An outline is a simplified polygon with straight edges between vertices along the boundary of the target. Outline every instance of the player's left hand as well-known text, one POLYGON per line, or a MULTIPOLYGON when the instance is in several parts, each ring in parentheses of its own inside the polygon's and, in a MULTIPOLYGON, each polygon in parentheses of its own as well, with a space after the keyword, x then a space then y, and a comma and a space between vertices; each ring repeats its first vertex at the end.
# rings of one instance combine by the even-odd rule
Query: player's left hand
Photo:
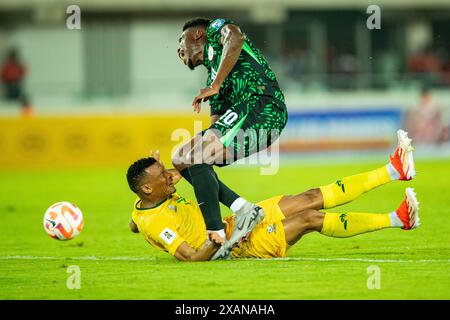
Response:
POLYGON ((160 159, 160 151, 158 150, 157 149, 155 153, 151 148, 150 153, 150 157, 152 157, 157 161, 161 163, 162 163, 160 159))
POLYGON ((201 89, 200 88, 200 93, 194 99, 192 103, 193 108, 194 106, 194 111, 198 113, 201 111, 201 102, 205 102, 206 101, 211 97, 219 93, 219 91, 220 87, 214 86, 212 85, 205 88, 201 89))

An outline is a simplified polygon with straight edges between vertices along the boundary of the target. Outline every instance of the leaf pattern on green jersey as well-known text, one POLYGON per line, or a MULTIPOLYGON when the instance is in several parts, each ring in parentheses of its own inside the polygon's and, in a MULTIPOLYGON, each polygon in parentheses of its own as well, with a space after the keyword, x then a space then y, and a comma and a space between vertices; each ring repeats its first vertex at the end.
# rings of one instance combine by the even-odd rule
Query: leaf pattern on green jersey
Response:
POLYGON ((276 77, 274 73, 271 69, 267 68, 266 70, 265 68, 265 73, 268 78, 273 81, 276 81, 276 77))
POLYGON ((281 90, 277 90, 277 92, 276 90, 274 94, 275 98, 276 98, 284 103, 285 101, 283 93, 282 94, 281 90))
MULTIPOLYGON (((250 50, 250 54, 243 49, 236 64, 222 85, 218 94, 210 99, 211 111, 212 114, 222 114, 230 107, 239 103, 247 100, 253 95, 258 95, 271 96, 285 104, 284 96, 279 86, 275 75, 268 65, 267 61, 259 49, 256 48, 246 35, 245 38, 245 47, 250 50)), ((204 50, 204 64, 208 71, 208 76, 206 85, 209 86, 214 80, 214 76, 219 68, 223 47, 221 43, 221 28, 227 24, 234 24, 229 20, 225 20, 219 24, 215 24, 218 20, 214 19, 207 28, 207 39, 204 50), (208 54, 213 50, 212 57, 208 54)))

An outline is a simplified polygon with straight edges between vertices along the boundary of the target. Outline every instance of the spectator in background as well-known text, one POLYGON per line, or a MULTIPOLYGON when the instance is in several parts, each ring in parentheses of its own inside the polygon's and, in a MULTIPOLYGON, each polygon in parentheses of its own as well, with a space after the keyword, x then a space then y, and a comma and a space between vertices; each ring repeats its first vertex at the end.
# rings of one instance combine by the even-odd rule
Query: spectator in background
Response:
POLYGON ((356 82, 357 78, 356 77, 358 70, 358 62, 355 54, 349 52, 345 53, 338 52, 333 62, 333 74, 331 75, 332 79, 332 85, 334 88, 347 89, 353 89, 357 86, 356 82))
POLYGON ((20 101, 23 97, 22 87, 24 78, 26 73, 25 67, 20 60, 19 54, 16 49, 12 49, 8 54, 2 66, 1 71, 1 77, 3 85, 5 92, 5 98, 8 100, 20 101))
POLYGON ((448 126, 444 125, 441 113, 434 101, 429 90, 425 87, 421 93, 420 101, 418 105, 411 110, 406 115, 406 121, 405 125, 411 136, 417 143, 432 144, 445 142, 448 138, 448 126))
POLYGON ((303 48, 291 46, 285 46, 283 54, 284 68, 285 66, 285 73, 290 80, 300 80, 307 72, 307 64, 308 66, 307 55, 303 48))

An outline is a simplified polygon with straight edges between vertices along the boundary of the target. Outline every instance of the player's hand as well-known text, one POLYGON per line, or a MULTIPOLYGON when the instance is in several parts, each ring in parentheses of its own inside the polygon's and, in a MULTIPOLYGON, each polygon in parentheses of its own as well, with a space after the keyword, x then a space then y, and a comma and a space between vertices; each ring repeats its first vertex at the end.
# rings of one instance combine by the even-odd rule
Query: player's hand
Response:
POLYGON ((152 157, 156 160, 161 163, 160 156, 160 151, 158 150, 157 149, 155 153, 151 148, 150 153, 150 157, 152 157))
POLYGON ((164 163, 161 161, 160 156, 160 151, 158 150, 157 149, 155 153, 151 148, 150 153, 150 157, 152 157, 163 166, 164 166, 164 163))
POLYGON ((211 86, 201 89, 199 95, 197 95, 194 99, 192 103, 193 108, 194 106, 194 111, 198 113, 201 111, 201 102, 205 102, 206 101, 211 97, 219 93, 219 91, 220 87, 212 85, 211 86))
POLYGON ((220 236, 217 232, 211 231, 207 231, 207 235, 210 241, 211 241, 215 244, 219 245, 223 245, 225 243, 225 239, 220 236))

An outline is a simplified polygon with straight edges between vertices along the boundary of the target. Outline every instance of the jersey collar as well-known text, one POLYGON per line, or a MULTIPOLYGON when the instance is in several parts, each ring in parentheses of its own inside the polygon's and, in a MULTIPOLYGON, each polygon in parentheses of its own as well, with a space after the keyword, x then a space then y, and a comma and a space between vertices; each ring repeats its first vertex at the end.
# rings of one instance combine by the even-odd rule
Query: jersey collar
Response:
POLYGON ((154 209, 160 206, 170 198, 169 196, 168 198, 167 198, 163 200, 159 203, 156 205, 152 207, 146 208, 142 208, 138 207, 138 203, 139 205, 142 201, 143 200, 138 200, 140 201, 136 202, 135 207, 136 210, 142 211, 154 209))

